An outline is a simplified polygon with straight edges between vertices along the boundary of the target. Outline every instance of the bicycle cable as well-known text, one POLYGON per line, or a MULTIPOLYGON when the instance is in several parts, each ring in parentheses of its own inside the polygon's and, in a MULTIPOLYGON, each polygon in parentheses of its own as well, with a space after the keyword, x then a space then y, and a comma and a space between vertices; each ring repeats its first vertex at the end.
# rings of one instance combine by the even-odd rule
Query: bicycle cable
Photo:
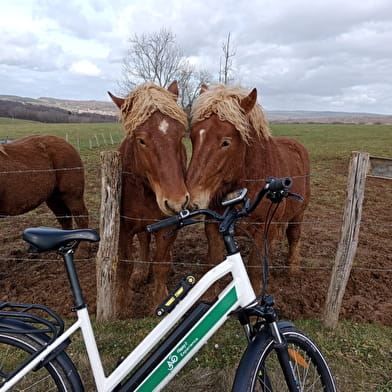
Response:
POLYGON ((269 271, 269 254, 268 235, 271 224, 280 203, 276 203, 275 208, 272 210, 273 203, 271 201, 269 208, 267 212, 266 222, 264 226, 263 235, 263 245, 264 255, 260 255, 260 249, 258 253, 259 253, 262 266, 262 287, 261 291, 257 297, 257 301, 263 301, 266 295, 268 281, 269 271))
MULTIPOLYGON (((269 270, 269 255, 268 236, 269 230, 276 212, 281 202, 276 203, 271 202, 266 215, 266 219, 264 225, 264 229, 262 234, 263 242, 263 248, 264 254, 262 254, 260 248, 255 240, 251 235, 249 231, 239 225, 235 227, 247 236, 247 238, 252 242, 256 252, 257 256, 261 263, 262 271, 262 287, 260 292, 252 303, 259 302, 259 301, 263 302, 266 295, 268 282, 269 270), (271 209, 275 203, 275 208, 273 210, 271 209)), ((251 223, 249 223, 257 233, 258 232, 261 234, 260 230, 251 223)))

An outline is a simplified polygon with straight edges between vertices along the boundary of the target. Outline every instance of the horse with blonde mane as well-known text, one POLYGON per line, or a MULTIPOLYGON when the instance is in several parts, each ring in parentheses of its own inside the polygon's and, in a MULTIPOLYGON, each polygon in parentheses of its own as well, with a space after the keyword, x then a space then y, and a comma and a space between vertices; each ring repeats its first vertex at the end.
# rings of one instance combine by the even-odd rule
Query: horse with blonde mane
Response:
MULTIPOLYGON (((218 208, 220 201, 225 194, 236 189, 244 187, 248 188, 248 196, 252 199, 263 186, 269 177, 294 177, 294 182, 291 191, 302 196, 305 200, 301 202, 288 198, 282 202, 273 220, 279 223, 288 222, 286 233, 289 245, 288 263, 293 271, 299 264, 299 243, 301 232, 301 222, 310 197, 310 184, 309 175, 310 167, 308 154, 305 148, 296 140, 286 137, 272 137, 268 124, 261 107, 257 102, 257 90, 253 89, 250 93, 242 88, 218 85, 210 88, 203 86, 201 92, 192 109, 192 123, 191 136, 193 151, 186 182, 191 198, 191 206, 198 208, 218 208)), ((263 234, 262 226, 254 223, 264 221, 270 201, 264 200, 245 223, 251 224, 246 228, 262 250, 263 234)), ((209 247, 209 260, 215 263, 222 258, 223 246, 216 224, 206 224, 206 231, 209 247)), ((260 272, 252 268, 249 272, 252 283, 257 290, 261 286, 260 272)), ((268 238, 270 242, 276 237, 279 225, 273 224, 270 229, 268 238)), ((254 267, 258 263, 256 250, 252 249, 249 260, 249 265, 254 267)))
POLYGON ((87 228, 89 219, 84 200, 84 169, 79 153, 67 142, 63 139, 52 135, 31 135, 0 146, 0 216, 13 216, 23 214, 36 208, 44 202, 55 215, 62 229, 73 229, 73 217, 78 228, 87 228))
MULTIPOLYGON (((122 182, 119 251, 120 261, 117 270, 118 297, 116 301, 117 313, 120 318, 125 318, 131 315, 132 298, 148 277, 150 266, 136 261, 131 262, 134 252, 132 241, 135 235, 139 237, 141 261, 150 262, 150 235, 145 231, 145 226, 152 222, 177 213, 188 205, 189 195, 184 180, 186 168, 186 151, 182 142, 187 124, 186 116, 177 103, 178 93, 177 82, 173 82, 167 90, 150 83, 144 84, 135 89, 124 100, 109 93, 114 103, 118 106, 125 133, 125 137, 119 149, 122 163, 122 182)), ((153 306, 157 306, 167 295, 166 283, 170 269, 170 250, 176 236, 172 235, 165 238, 165 231, 156 234, 156 247, 152 269, 154 289, 152 293, 150 314, 153 306)))

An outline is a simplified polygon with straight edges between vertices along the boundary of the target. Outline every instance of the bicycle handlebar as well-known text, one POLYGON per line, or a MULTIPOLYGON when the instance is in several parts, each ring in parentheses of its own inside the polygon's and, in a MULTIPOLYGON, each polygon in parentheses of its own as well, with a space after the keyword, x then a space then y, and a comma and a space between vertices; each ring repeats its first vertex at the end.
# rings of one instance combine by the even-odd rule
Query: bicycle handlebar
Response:
POLYGON ((291 178, 287 177, 283 178, 275 178, 271 177, 271 178, 267 180, 268 190, 274 192, 278 192, 287 189, 291 186, 293 182, 291 178))
MULTIPOLYGON (((147 231, 151 233, 152 232, 156 232, 168 227, 175 225, 178 225, 181 221, 181 212, 180 215, 172 216, 170 217, 157 222, 146 226, 147 231)), ((186 211, 188 210, 183 210, 186 211)))
MULTIPOLYGON (((267 198, 276 203, 280 202, 282 198, 290 195, 288 189, 292 184, 292 179, 287 177, 283 178, 277 178, 271 177, 266 181, 266 185, 259 191, 251 205, 243 208, 242 211, 241 217, 247 216, 254 211, 264 196, 268 194, 267 198)), ((179 215, 172 216, 162 220, 146 226, 147 231, 151 233, 156 232, 171 226, 175 226, 178 228, 198 222, 191 219, 193 217, 197 215, 203 215, 212 217, 223 222, 224 216, 220 215, 214 211, 209 209, 199 209, 194 211, 185 210, 181 211, 179 215)), ((239 200, 240 203, 243 200, 239 200)))
POLYGON ((157 222, 151 224, 146 226, 147 231, 151 233, 156 232, 168 227, 176 225, 177 227, 181 227, 199 222, 191 219, 193 217, 199 215, 203 215, 212 217, 215 219, 221 220, 221 216, 217 213, 212 210, 206 209, 198 209, 193 211, 185 210, 181 211, 178 215, 169 217, 157 222))
POLYGON ((276 202, 280 202, 282 198, 288 196, 288 189, 292 184, 292 179, 288 177, 281 178, 277 178, 271 177, 266 181, 266 185, 259 191, 250 207, 247 210, 248 214, 254 211, 262 199, 266 195, 264 194, 270 193, 270 199, 276 202))

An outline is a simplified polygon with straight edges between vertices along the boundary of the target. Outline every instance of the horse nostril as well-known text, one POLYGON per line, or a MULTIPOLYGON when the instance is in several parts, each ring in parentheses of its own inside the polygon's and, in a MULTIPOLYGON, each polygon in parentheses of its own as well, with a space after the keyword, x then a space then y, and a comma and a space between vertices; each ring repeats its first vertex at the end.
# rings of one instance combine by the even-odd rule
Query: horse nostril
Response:
POLYGON ((168 212, 169 210, 170 212, 170 214, 173 215, 177 214, 177 213, 176 209, 172 207, 167 199, 165 201, 164 199, 164 204, 168 212))
POLYGON ((185 201, 182 205, 182 209, 184 209, 188 206, 189 202, 189 195, 187 194, 185 198, 185 201))

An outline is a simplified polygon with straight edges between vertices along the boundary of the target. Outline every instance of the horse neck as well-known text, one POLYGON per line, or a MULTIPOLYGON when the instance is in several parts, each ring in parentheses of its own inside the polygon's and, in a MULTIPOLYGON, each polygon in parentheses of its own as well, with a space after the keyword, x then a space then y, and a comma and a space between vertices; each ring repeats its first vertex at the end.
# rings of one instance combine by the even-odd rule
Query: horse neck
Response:
POLYGON ((273 175, 277 175, 278 168, 283 165, 281 155, 275 141, 271 136, 269 139, 260 139, 255 136, 250 142, 246 149, 245 166, 245 179, 265 178, 273 175))

